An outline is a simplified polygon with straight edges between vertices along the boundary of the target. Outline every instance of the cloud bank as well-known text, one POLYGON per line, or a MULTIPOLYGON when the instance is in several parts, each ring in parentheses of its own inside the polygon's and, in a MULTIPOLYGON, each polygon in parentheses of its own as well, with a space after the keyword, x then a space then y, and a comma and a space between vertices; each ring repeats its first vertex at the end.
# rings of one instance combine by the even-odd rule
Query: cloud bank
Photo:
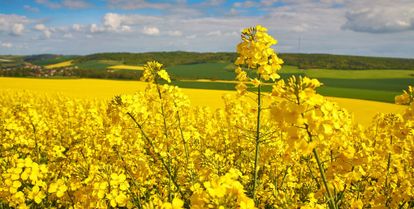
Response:
POLYGON ((281 0, 239 1, 231 2, 220 0, 193 1, 187 0, 164 1, 128 0, 101 0, 97 1, 75 0, 35 0, 33 4, 22 5, 22 10, 28 12, 24 14, 0 14, 0 41, 9 47, 0 47, 0 53, 14 53, 21 54, 44 53, 85 54, 98 52, 119 51, 139 52, 146 51, 173 51, 177 50, 194 51, 233 51, 240 38, 239 34, 241 29, 258 24, 268 27, 270 33, 280 42, 275 48, 280 52, 327 53, 365 55, 414 57, 414 32, 414 1, 410 0, 362 0, 358 1, 344 0, 281 0), (94 15, 85 20, 77 18, 77 11, 86 11, 94 15), (50 15, 42 12, 46 9, 52 11, 50 15), (68 14, 75 18, 67 18, 68 14))

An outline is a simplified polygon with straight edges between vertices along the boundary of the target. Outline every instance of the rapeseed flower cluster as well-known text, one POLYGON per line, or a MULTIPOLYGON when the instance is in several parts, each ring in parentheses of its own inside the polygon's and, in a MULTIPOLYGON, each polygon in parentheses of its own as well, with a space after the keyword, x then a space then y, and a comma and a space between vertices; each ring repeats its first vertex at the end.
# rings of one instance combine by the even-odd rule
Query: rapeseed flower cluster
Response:
POLYGON ((270 79, 275 80, 281 77, 277 73, 281 68, 282 63, 283 65, 283 60, 278 57, 272 47, 277 41, 267 33, 267 29, 260 25, 253 27, 244 29, 241 36, 242 42, 237 45, 237 50, 238 56, 235 62, 236 66, 236 78, 239 82, 236 87, 237 91, 243 95, 247 89, 246 81, 251 81, 257 88, 262 82, 262 80, 267 81, 270 79), (252 71, 256 74, 249 75, 252 71))

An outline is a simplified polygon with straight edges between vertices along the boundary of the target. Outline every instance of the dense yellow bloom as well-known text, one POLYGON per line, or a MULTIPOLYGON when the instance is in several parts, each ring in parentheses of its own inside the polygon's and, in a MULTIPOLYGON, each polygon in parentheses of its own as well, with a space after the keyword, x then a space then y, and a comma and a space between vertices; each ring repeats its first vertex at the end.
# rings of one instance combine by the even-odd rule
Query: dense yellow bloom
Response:
POLYGON ((241 174, 239 170, 231 169, 228 173, 223 176, 215 178, 209 181, 203 183, 203 187, 197 184, 192 187, 193 193, 191 200, 192 204, 192 208, 196 209, 200 208, 251 208, 251 209, 255 208, 253 200, 247 197, 244 190, 243 186, 237 179, 241 174))
POLYGON ((51 183, 48 190, 49 193, 56 193, 56 196, 59 198, 63 196, 68 189, 68 188, 65 184, 64 180, 60 179, 58 179, 55 183, 51 183))
POLYGON ((153 82, 157 82, 157 79, 160 78, 168 82, 169 83, 171 82, 170 78, 168 74, 161 63, 155 61, 151 61, 146 63, 143 68, 144 70, 143 75, 141 79, 142 81, 153 82))
POLYGON ((26 199, 32 201, 36 204, 40 204, 46 196, 45 192, 46 188, 46 184, 44 180, 47 176, 48 170, 44 164, 40 165, 35 162, 29 157, 25 158, 26 159, 19 158, 15 155, 8 159, 13 163, 11 167, 3 172, 2 173, 1 177, 4 181, 4 183, 0 185, 0 194, 2 190, 9 198, 10 204, 11 206, 22 207, 22 208, 26 206, 26 199))
POLYGON ((278 42, 267 33, 267 29, 260 25, 254 26, 256 27, 247 28, 242 31, 242 42, 237 45, 237 50, 238 56, 235 62, 237 66, 236 71, 236 78, 240 83, 236 87, 239 93, 243 94, 247 89, 244 83, 249 77, 247 72, 242 69, 247 69, 247 71, 254 71, 257 75, 257 79, 256 77, 250 78, 252 80, 255 87, 258 87, 262 79, 266 81, 270 79, 275 80, 281 77, 277 73, 281 68, 281 64, 283 64, 283 60, 278 57, 275 52, 271 47, 278 42))
POLYGON ((157 72, 158 76, 163 79, 167 81, 169 83, 171 82, 170 78, 167 72, 168 71, 162 70, 161 70, 157 72))
POLYGON ((184 203, 181 199, 177 198, 174 198, 172 202, 171 203, 167 203, 169 202, 163 204, 162 208, 165 209, 182 209, 184 205, 184 203))
POLYGON ((271 102, 262 119, 262 141, 256 205, 248 192, 251 186, 253 133, 256 128, 251 122, 255 120, 257 110, 247 97, 225 96, 225 108, 214 111, 207 108, 192 108, 186 96, 177 87, 150 83, 145 91, 132 95, 123 95, 110 102, 91 101, 4 91, 0 94, 0 132, 1 136, 0 175, 0 201, 10 207, 21 208, 38 206, 43 207, 52 202, 62 208, 106 208, 110 207, 175 208, 312 208, 326 207, 327 202, 315 159, 311 157, 314 149, 318 150, 330 191, 340 197, 341 207, 350 208, 377 207, 387 205, 392 208, 408 204, 414 197, 413 161, 414 109, 411 104, 403 114, 379 114, 370 127, 363 128, 353 122, 351 115, 317 93, 317 88, 321 85, 316 79, 294 77, 274 83, 271 102))
POLYGON ((403 94, 395 97, 395 103, 397 104, 408 105, 412 103, 414 99, 414 88, 411 86, 409 86, 408 89, 403 91, 403 94))

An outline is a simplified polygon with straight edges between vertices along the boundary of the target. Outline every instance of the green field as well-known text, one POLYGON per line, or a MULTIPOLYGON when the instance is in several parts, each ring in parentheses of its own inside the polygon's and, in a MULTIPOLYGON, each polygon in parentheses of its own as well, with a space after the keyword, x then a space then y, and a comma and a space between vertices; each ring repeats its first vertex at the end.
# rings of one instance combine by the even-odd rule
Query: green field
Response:
MULTIPOLYGON (((402 93, 402 89, 406 89, 406 85, 399 85, 401 86, 400 90, 388 90, 380 86, 381 85, 373 86, 367 85, 367 88, 356 88, 351 85, 356 84, 354 83, 361 85, 361 82, 355 82, 355 80, 350 79, 341 81, 348 82, 348 87, 340 87, 340 85, 325 85, 319 88, 318 91, 321 94, 325 96, 339 97, 360 99, 376 101, 394 103, 394 97, 402 93), (382 90, 377 90, 376 87, 379 89, 384 89, 382 90)), ((213 89, 218 90, 234 90, 235 84, 231 83, 219 82, 208 82, 186 81, 173 81, 173 84, 183 88, 213 89)), ((269 92, 271 91, 271 86, 264 86, 262 90, 269 92)))
POLYGON ((118 65, 122 63, 118 61, 106 60, 93 60, 91 61, 90 61, 78 63, 74 64, 77 66, 81 69, 94 70, 105 70, 109 67, 114 65, 118 65))
POLYGON ((23 64, 23 58, 20 56, 4 55, 0 55, 0 67, 10 67, 19 66, 23 64))
POLYGON ((298 68, 294 66, 285 66, 280 73, 283 74, 289 73, 306 75, 306 76, 314 78, 327 78, 350 79, 379 79, 402 78, 407 78, 414 79, 414 70, 398 70, 400 69, 390 70, 377 69, 371 70, 348 70, 326 69, 309 69, 303 70, 298 68))
MULTIPOLYGON (((174 79, 181 80, 193 80, 200 79, 221 80, 229 80, 234 81, 235 77, 235 72, 234 74, 235 67, 233 63, 227 62, 220 62, 218 63, 207 63, 193 64, 179 65, 168 67, 167 70, 174 79)), ((296 67, 292 66, 283 66, 281 73, 281 77, 285 78, 289 77, 294 74, 303 74, 298 71, 296 67)))
POLYGON ((67 61, 74 59, 74 56, 57 56, 57 57, 45 59, 41 59, 31 62, 33 64, 43 66, 55 64, 67 61))
POLYGON ((179 65, 168 67, 167 70, 173 78, 178 79, 200 79, 223 80, 234 80, 234 70, 231 63, 200 63, 202 64, 197 64, 179 65))
MULTIPOLYGON (((348 70, 318 69, 302 70, 292 66, 284 66, 280 73, 281 77, 285 79, 293 75, 307 76, 313 78, 318 78, 324 85, 318 90, 322 95, 329 96, 362 99, 393 103, 395 96, 399 94, 409 85, 414 85, 414 70, 348 70)), ((217 89, 226 90, 234 89, 235 84, 223 82, 219 80, 234 80, 234 73, 230 63, 204 63, 202 64, 178 65, 167 69, 173 77, 177 79, 174 83, 179 86, 185 88, 217 89), (213 82, 198 82, 197 79, 209 79, 213 82)), ((270 92, 271 86, 267 86, 263 89, 270 92)))
MULTIPOLYGON (((233 90, 236 84, 225 81, 234 81, 235 75, 234 71, 235 67, 232 60, 236 54, 230 53, 208 53, 164 52, 162 53, 107 53, 84 56, 66 56, 49 54, 28 56, 0 56, 0 66, 22 66, 24 61, 39 65, 53 64, 73 59, 75 66, 80 67, 71 78, 93 78, 135 80, 139 78, 141 72, 127 70, 107 72, 108 66, 123 65, 130 63, 142 63, 146 60, 163 60, 166 67, 175 85, 185 88, 192 88, 226 90, 233 90)), ((293 63, 308 59, 308 64, 315 65, 341 67, 348 66, 352 63, 359 66, 352 66, 348 69, 300 69, 296 66, 285 64, 280 72, 281 78, 285 79, 293 75, 300 76, 306 76, 319 79, 324 85, 318 90, 323 95, 327 96, 362 99, 393 103, 395 96, 399 94, 410 85, 414 85, 414 66, 410 67, 411 59, 378 58, 349 56, 298 54, 284 54, 288 62, 293 63), (390 62, 395 64, 396 68, 401 67, 400 69, 391 69, 390 62), (373 68, 376 66, 383 66, 384 68, 373 68), (366 65, 367 69, 359 69, 366 65), (309 59, 313 57, 319 59, 309 59)), ((263 87, 265 91, 271 91, 271 85, 263 87)))

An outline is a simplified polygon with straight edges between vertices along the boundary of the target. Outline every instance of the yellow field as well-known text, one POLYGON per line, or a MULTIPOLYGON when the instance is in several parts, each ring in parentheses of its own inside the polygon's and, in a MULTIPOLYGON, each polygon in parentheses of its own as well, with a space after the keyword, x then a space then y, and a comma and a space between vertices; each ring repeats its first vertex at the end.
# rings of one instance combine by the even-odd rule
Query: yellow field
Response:
POLYGON ((353 113, 356 120, 363 125, 367 125, 371 123, 373 116, 379 112, 386 113, 402 113, 406 107, 406 106, 399 105, 388 103, 354 99, 342 98, 338 98, 330 97, 331 100, 336 102, 342 107, 353 113))
POLYGON ((141 66, 125 65, 117 65, 113 66, 107 68, 109 69, 118 70, 143 70, 143 67, 141 66))
POLYGON ((58 68, 71 66, 73 64, 73 60, 68 60, 70 61, 66 61, 54 64, 48 65, 45 66, 46 69, 49 69, 58 68))
MULTIPOLYGON (((130 94, 145 89, 146 83, 138 81, 117 81, 109 80, 87 79, 70 79, 66 80, 50 79, 38 79, 16 78, 0 78, 0 90, 3 89, 28 90, 43 93, 61 94, 72 97, 78 98, 111 99, 113 96, 121 94, 130 94)), ((329 98, 354 114, 356 120, 365 126, 370 123, 374 115, 379 112, 390 113, 400 113, 404 110, 404 106, 386 103, 354 99, 340 98, 329 98)), ((191 89, 182 89, 184 93, 188 96, 192 103, 192 104, 201 106, 206 105, 212 108, 219 108, 223 106, 222 96, 226 94, 233 94, 233 91, 215 90, 191 89)))

